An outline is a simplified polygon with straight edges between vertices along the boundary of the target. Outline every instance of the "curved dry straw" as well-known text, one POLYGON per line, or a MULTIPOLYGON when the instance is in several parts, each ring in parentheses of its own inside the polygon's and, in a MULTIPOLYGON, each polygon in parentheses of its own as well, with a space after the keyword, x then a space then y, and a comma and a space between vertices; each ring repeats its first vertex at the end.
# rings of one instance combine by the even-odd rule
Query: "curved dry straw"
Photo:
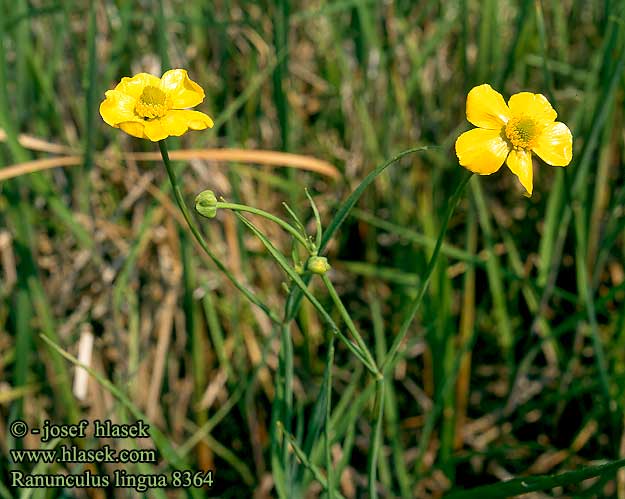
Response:
MULTIPOLYGON (((208 161, 248 163, 276 167, 294 168, 319 174, 337 180, 341 175, 337 168, 325 161, 309 156, 268 150, 228 149, 212 149, 191 149, 172 151, 170 155, 170 160, 184 160, 199 159, 208 161)), ((47 158, 10 165, 0 170, 0 182, 23 175, 36 172, 59 167, 79 166, 85 161, 81 155, 67 155, 57 157, 47 158)), ((50 143, 28 136, 21 136, 20 143, 29 149, 50 152, 69 152, 64 146, 50 143)), ((122 159, 140 161, 160 161, 162 156, 158 153, 130 153, 122 153, 122 159)), ((6 137, 0 128, 0 142, 4 141, 6 137)), ((98 155, 95 160, 111 157, 108 155, 98 155)))

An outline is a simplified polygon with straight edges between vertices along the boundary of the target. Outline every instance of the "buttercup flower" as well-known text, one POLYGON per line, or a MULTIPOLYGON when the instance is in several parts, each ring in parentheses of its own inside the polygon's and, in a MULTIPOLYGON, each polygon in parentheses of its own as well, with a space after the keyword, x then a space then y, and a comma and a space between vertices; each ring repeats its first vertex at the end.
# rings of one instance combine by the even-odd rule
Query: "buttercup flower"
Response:
POLYGON ((106 92, 106 99, 100 104, 100 114, 106 123, 136 137, 148 139, 155 142, 170 136, 179 136, 190 130, 202 130, 213 126, 213 120, 202 112, 185 109, 196 106, 202 102, 205 95, 203 89, 189 78, 186 70, 180 69, 166 71, 161 78, 145 73, 140 73, 130 78, 125 76, 114 89, 106 92))
POLYGON ((455 144, 456 153, 462 166, 473 172, 483 175, 491 174, 497 171, 505 161, 510 170, 516 175, 528 194, 532 195, 533 185, 532 152, 536 153, 545 163, 554 166, 567 166, 572 158, 572 134, 565 124, 555 121, 557 114, 548 101, 543 95, 526 92, 517 93, 510 98, 507 105, 502 96, 487 84, 483 84, 472 89, 467 96, 466 111, 467 120, 477 127, 460 135, 455 144))

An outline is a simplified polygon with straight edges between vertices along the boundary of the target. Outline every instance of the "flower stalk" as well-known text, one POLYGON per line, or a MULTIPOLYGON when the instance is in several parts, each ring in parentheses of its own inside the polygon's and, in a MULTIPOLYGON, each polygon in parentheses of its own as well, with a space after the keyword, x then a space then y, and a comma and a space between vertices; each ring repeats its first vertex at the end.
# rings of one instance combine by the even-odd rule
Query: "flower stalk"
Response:
POLYGON ((278 324, 282 322, 274 312, 272 311, 242 284, 234 276, 217 257, 212 251, 195 223, 185 202, 170 161, 165 140, 160 140, 158 143, 161 154, 172 188, 177 203, 190 230, 198 243, 215 264, 246 297, 253 303, 262 309, 272 321, 278 324))
POLYGON ((277 224, 297 240, 306 250, 310 251, 311 249, 308 241, 303 237, 301 233, 288 223, 272 214, 260 209, 241 204, 222 201, 217 201, 217 208, 229 209, 235 211, 246 212, 260 216, 277 224))
POLYGON ((321 278, 329 293, 334 303, 337 307, 341 316, 345 322, 360 351, 367 361, 375 370, 376 379, 382 379, 383 375, 378 368, 362 337, 359 333, 349 313, 342 302, 332 283, 326 274, 320 274, 321 278))
POLYGON ((382 363, 381 368, 382 373, 386 375, 386 370, 393 365, 393 361, 401 345, 407 334, 409 328, 420 307, 426 292, 439 256, 443 241, 445 235, 452 215, 460 199, 460 198, 473 174, 469 172, 464 175, 456 189, 451 199, 437 239, 435 248, 430 258, 421 286, 417 295, 410 305, 409 311, 402 324, 399 331, 382 363))

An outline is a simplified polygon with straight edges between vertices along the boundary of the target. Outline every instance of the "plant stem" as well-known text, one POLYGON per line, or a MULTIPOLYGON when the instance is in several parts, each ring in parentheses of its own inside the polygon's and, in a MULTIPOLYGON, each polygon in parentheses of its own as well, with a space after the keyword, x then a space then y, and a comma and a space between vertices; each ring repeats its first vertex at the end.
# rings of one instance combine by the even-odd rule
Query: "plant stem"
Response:
POLYGON ((360 334, 358 332, 348 312, 343 304, 328 276, 324 274, 321 277, 341 315, 362 353, 367 359, 371 365, 375 367, 379 378, 383 375, 377 370, 377 365, 360 334))
POLYGON ((263 210, 245 205, 236 203, 222 202, 217 202, 217 209, 221 208, 252 213, 265 218, 277 224, 294 237, 299 242, 303 245, 306 250, 310 251, 310 245, 304 236, 288 223, 281 219, 263 210))
POLYGON ((409 311, 401 326, 400 330, 395 339, 381 366, 382 373, 384 373, 387 367, 393 365, 393 360, 402 342, 407 334, 409 328, 421 304, 427 289, 441 249, 443 240, 452 214, 459 201, 460 197, 473 174, 470 172, 463 177, 450 200, 446 214, 437 239, 435 247, 428 264, 419 292, 411 304, 409 311))
POLYGON ((325 452, 327 472, 327 487, 328 499, 334 499, 334 472, 331 451, 330 429, 331 411, 332 377, 332 369, 334 357, 334 334, 330 333, 328 341, 328 357, 326 367, 328 373, 326 391, 326 406, 324 430, 325 438, 325 452))
POLYGON ((253 303, 263 310, 272 321, 278 324, 282 322, 274 312, 272 311, 242 284, 236 278, 218 258, 211 250, 192 218, 188 208, 186 205, 170 161, 165 140, 162 140, 158 142, 163 161, 168 174, 177 203, 186 221, 189 228, 197 241, 205 252, 212 260, 215 264, 242 293, 253 303))
MULTIPOLYGON (((338 327, 332 318, 315 297, 308 289, 306 284, 300 276, 289 264, 284 256, 273 245, 265 235, 241 214, 235 213, 240 220, 255 234, 268 250, 271 255, 293 281, 301 290, 303 294, 319 312, 323 320, 331 329, 361 361, 376 377, 381 377, 380 372, 376 366, 372 364, 356 345, 345 336, 338 327)), ((290 320, 287 316, 281 324, 288 324, 290 320)))
POLYGON ((384 402, 384 378, 376 380, 376 395, 374 408, 377 412, 374 416, 374 427, 371 436, 371 441, 368 459, 368 481, 369 497, 372 499, 377 499, 376 478, 377 465, 379 449, 381 443, 384 402))
MULTIPOLYGON (((293 378, 294 374, 293 367, 293 346, 290 328, 289 324, 283 324, 281 328, 281 349, 279 363, 279 368, 281 369, 284 383, 282 403, 281 405, 282 411, 281 420, 287 432, 292 433, 293 407, 293 378)), ((283 440, 282 455, 282 466, 284 470, 287 488, 289 495, 293 495, 293 489, 294 483, 291 462, 291 455, 289 451, 289 446, 283 440)))
MULTIPOLYGON (((414 153, 421 152, 438 148, 438 146, 418 146, 402 151, 392 158, 380 165, 368 174, 347 198, 338 207, 332 220, 324 232, 321 239, 321 243, 317 249, 318 254, 322 254, 325 249, 334 235, 336 233, 369 185, 390 166, 397 162, 404 157, 414 153)), ((292 289, 287 300, 288 320, 293 320, 298 312, 303 295, 300 289, 292 289)), ((310 279, 310 275, 303 281, 307 284, 310 279)))

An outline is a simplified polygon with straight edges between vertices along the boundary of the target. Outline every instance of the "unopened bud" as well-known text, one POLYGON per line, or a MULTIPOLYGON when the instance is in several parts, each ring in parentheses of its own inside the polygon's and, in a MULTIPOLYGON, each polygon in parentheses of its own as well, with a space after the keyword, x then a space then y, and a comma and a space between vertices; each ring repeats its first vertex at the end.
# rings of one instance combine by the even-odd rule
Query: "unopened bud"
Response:
POLYGON ((315 274, 322 275, 326 273, 331 267, 328 262, 326 257, 317 256, 313 256, 308 259, 307 266, 308 270, 315 274))
POLYGON ((209 190, 204 190, 196 196, 195 201, 195 208, 198 213, 203 216, 207 218, 213 218, 216 216, 217 208, 217 200, 215 195, 213 191, 209 190))

